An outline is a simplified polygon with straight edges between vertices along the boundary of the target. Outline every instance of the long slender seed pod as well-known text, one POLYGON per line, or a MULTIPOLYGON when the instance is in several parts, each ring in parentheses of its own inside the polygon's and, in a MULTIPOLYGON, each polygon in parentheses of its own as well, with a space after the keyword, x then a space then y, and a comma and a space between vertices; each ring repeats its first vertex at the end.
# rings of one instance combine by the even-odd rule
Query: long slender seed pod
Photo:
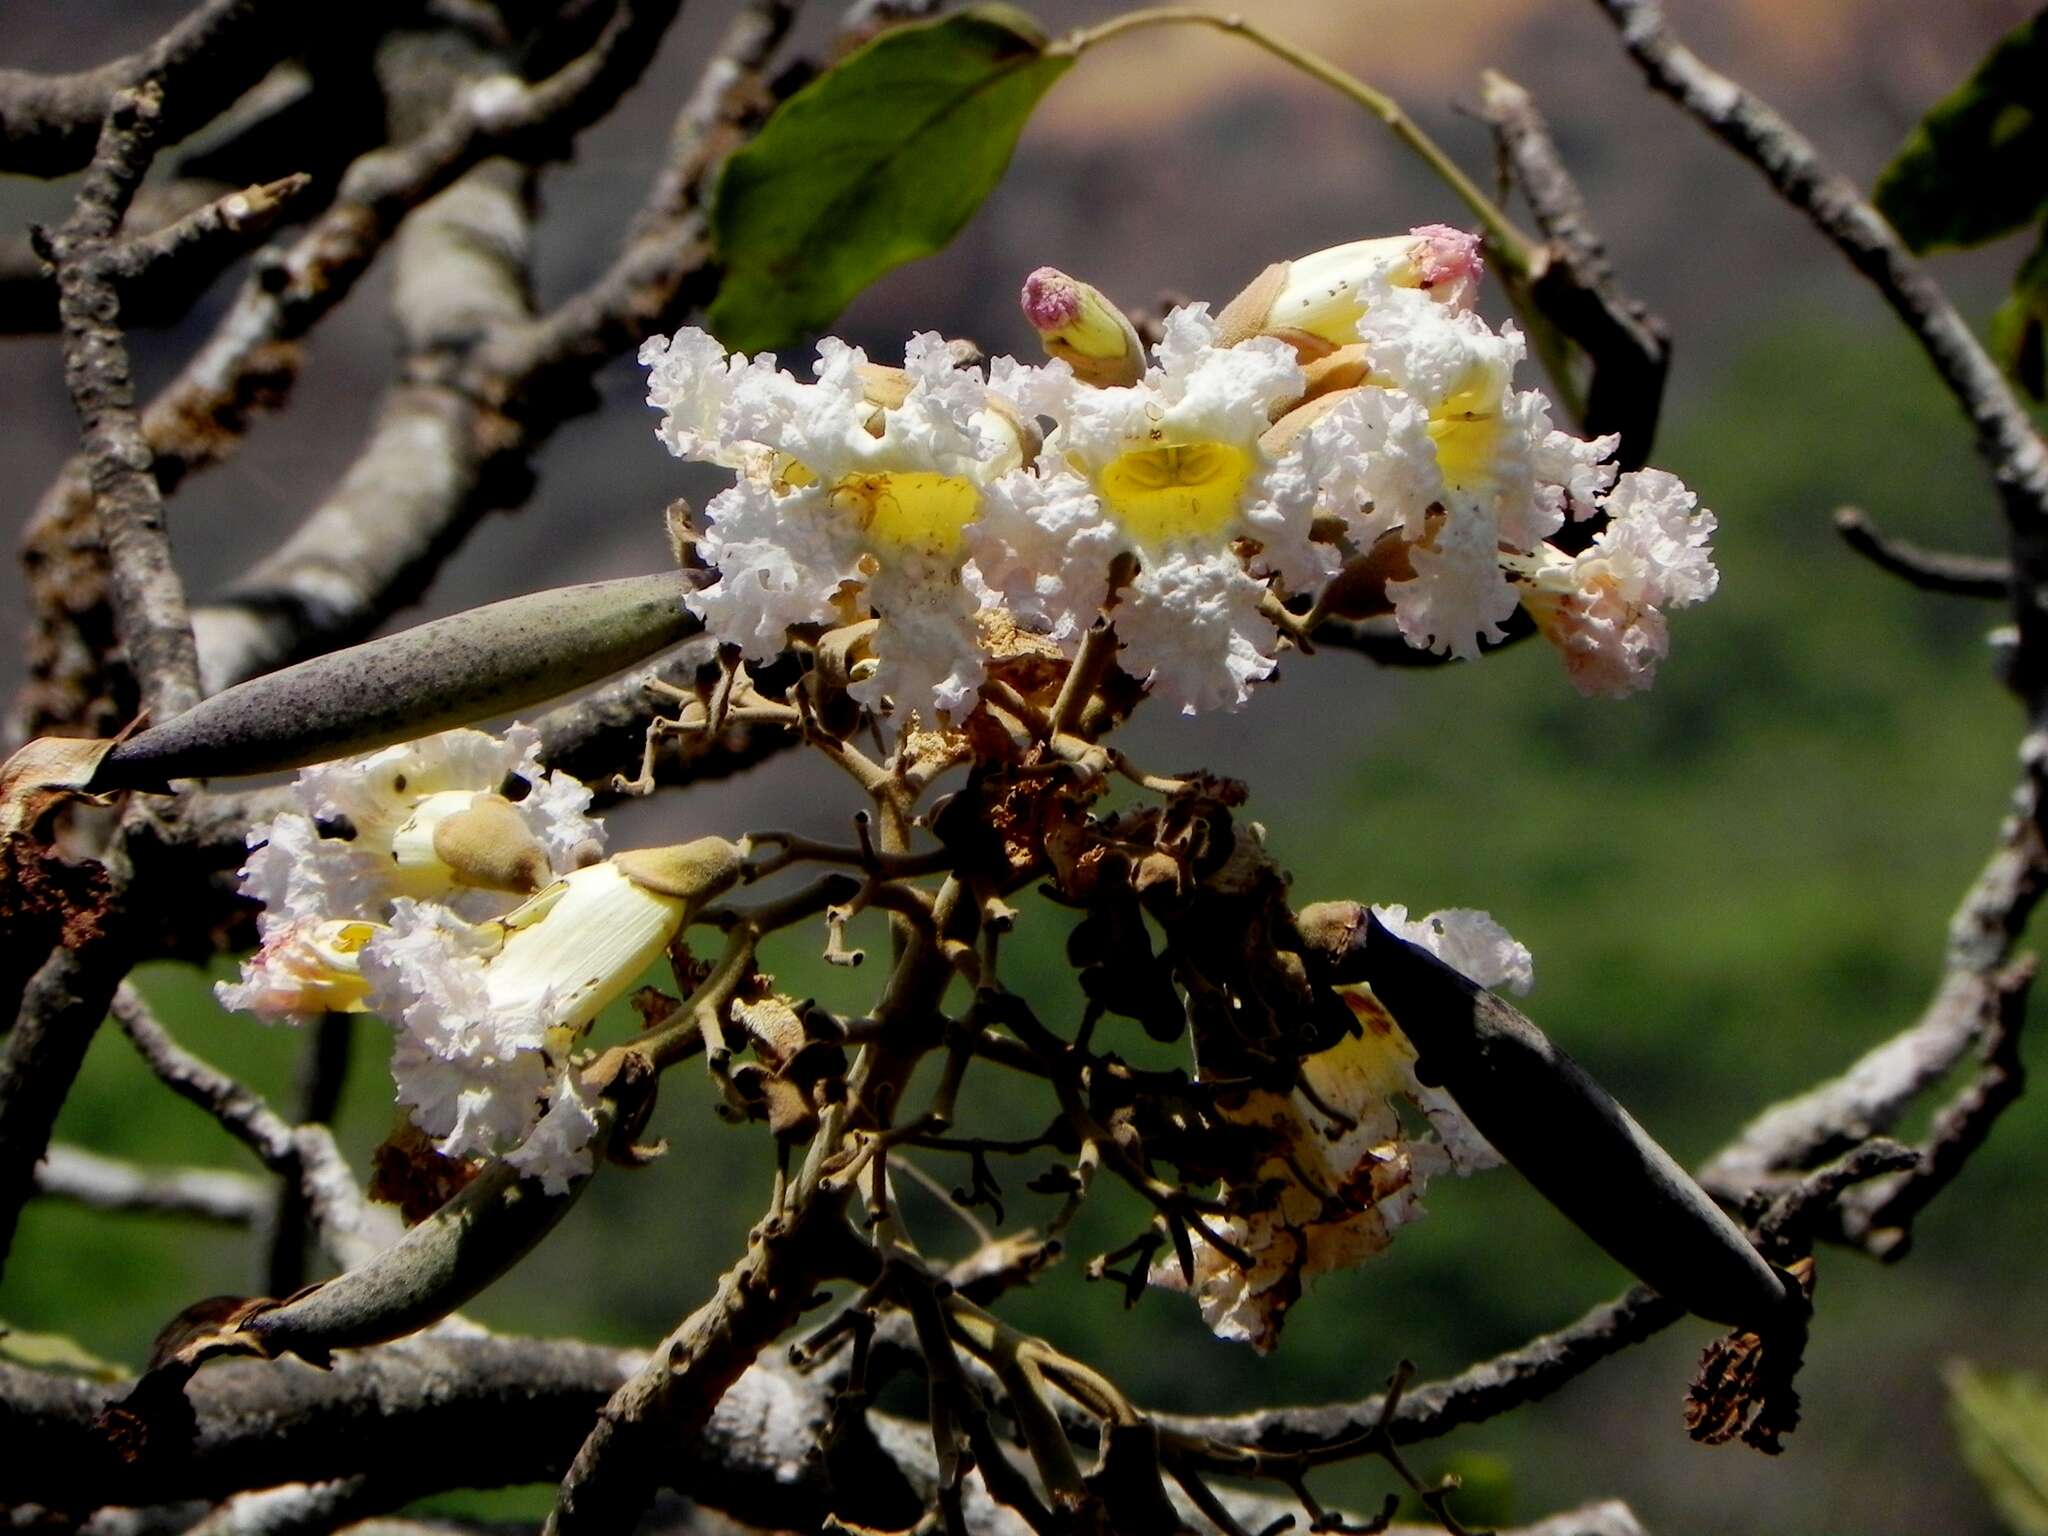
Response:
POLYGON ((488 1286, 532 1249, 576 1203, 595 1175, 576 1179, 562 1195, 547 1195, 505 1163, 497 1161, 432 1215, 410 1228, 400 1240, 365 1263, 240 1321, 234 1333, 270 1359, 290 1352, 321 1365, 332 1350, 364 1347, 406 1336, 449 1315, 488 1286))
MULTIPOLYGON (((1471 1122, 1528 1181, 1608 1253, 1662 1295, 1709 1321, 1753 1328, 1781 1319, 1795 1304, 1783 1281, 1727 1215, 1615 1099, 1521 1013, 1426 951, 1390 932, 1367 910, 1351 941, 1332 955, 1335 981, 1367 983, 1418 1051, 1417 1076, 1448 1091, 1471 1122)), ((1303 932, 1332 929, 1325 912, 1303 911, 1303 932)))
POLYGON ((184 713, 117 743, 101 762, 90 788, 161 788, 171 779, 257 774, 293 768, 479 721, 565 693, 633 664, 695 633, 700 626, 681 601, 696 579, 690 572, 673 572, 558 588, 489 604, 296 664, 224 690, 184 713))
MULTIPOLYGON (((334 1350, 362 1348, 408 1336, 448 1316, 507 1272, 548 1234, 579 1200, 606 1159, 601 1153, 590 1174, 574 1179, 563 1193, 550 1195, 507 1162, 495 1161, 454 1197, 366 1262, 282 1300, 214 1297, 186 1309, 160 1333, 151 1362, 127 1403, 145 1416, 163 1391, 179 1392, 192 1374, 211 1359, 253 1356, 275 1360, 288 1353, 325 1368, 334 1350)), ((583 1072, 584 1087, 599 1094, 593 1145, 610 1150, 615 1129, 642 1123, 655 1091, 655 1073, 637 1052, 621 1047, 607 1052, 583 1072)))

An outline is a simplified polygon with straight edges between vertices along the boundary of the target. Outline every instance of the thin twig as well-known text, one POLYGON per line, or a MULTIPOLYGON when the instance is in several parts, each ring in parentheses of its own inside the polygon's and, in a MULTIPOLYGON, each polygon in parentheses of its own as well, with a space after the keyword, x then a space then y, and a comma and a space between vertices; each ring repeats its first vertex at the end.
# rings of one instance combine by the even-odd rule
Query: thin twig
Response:
POLYGON ((267 1184, 245 1175, 221 1169, 194 1167, 154 1167, 124 1162, 69 1143, 53 1143, 36 1172, 36 1192, 41 1197, 63 1199, 101 1211, 193 1216, 237 1226, 252 1226, 266 1216, 272 1204, 267 1184))
POLYGON ((2020 1098, 2026 1080, 2018 1049, 2036 963, 2025 956, 1994 978, 1997 1008, 1982 1047, 1983 1064, 1975 1076, 1937 1116, 1913 1168, 1854 1189, 1841 1203, 1841 1227, 1844 1238, 1889 1261, 1902 1257, 1910 1245, 1912 1220, 1955 1178, 1988 1137, 1998 1118, 2020 1098))
POLYGON ((1625 48, 1649 82, 1755 166, 1780 196, 1810 219, 1860 273, 1871 280, 1924 350, 1976 429, 1978 447, 2000 492, 2011 527, 2037 548, 2048 536, 2048 452, 2013 390, 1948 298, 1852 182, 1828 165, 1811 142, 1755 94, 1705 64, 1676 37, 1656 0, 1595 0, 1619 30, 1625 48))
MULTIPOLYGON (((301 1054, 297 1118, 301 1126, 326 1126, 333 1122, 348 1075, 355 1015, 330 1012, 314 1022, 301 1054)), ((271 1213, 264 1293, 277 1297, 289 1296, 306 1284, 306 1246, 311 1208, 305 1180, 286 1178, 280 1186, 271 1213)))
POLYGON ((99 542, 105 552, 116 631, 125 647, 146 708, 160 721, 181 712, 200 698, 196 654, 183 587, 171 557, 159 485, 135 410, 132 374, 122 331, 115 271, 122 258, 114 240, 130 200, 153 157, 164 93, 155 79, 116 93, 70 220, 44 241, 44 253, 57 271, 66 379, 80 423, 86 476, 91 488, 99 542))
POLYGON ((93 156, 95 139, 117 92, 152 76, 175 78, 178 88, 169 101, 161 128, 164 142, 175 142, 217 116, 296 46, 321 9, 291 0, 210 0, 191 12, 147 50, 69 75, 39 75, 17 70, 0 70, 0 172, 52 178, 83 169, 93 156))
POLYGON ((395 1240, 399 1230, 394 1212, 368 1203, 325 1125, 291 1126, 255 1092, 178 1046, 135 988, 124 983, 115 992, 112 1015, 151 1069, 166 1086, 210 1114, 227 1132, 248 1147, 267 1168, 304 1185, 310 1219, 325 1251, 344 1269, 357 1265, 395 1240))
POLYGON ((1502 155, 1547 241, 1534 255, 1527 279, 1528 300, 1586 355, 1590 371, 1583 383, 1572 377, 1557 382, 1579 402, 1578 423, 1587 435, 1620 434, 1616 460, 1624 469, 1640 468, 1648 459, 1654 439, 1670 354, 1669 338, 1662 323, 1639 303, 1621 293, 1578 186, 1566 168, 1543 117, 1527 90, 1494 70, 1482 75, 1482 104, 1502 155))
POLYGON ((1834 526, 1847 545, 1879 568, 1923 590, 1974 598, 2010 599, 2015 575, 2011 561, 1923 549, 1909 542, 1885 536, 1861 509, 1847 505, 1834 512, 1834 526))

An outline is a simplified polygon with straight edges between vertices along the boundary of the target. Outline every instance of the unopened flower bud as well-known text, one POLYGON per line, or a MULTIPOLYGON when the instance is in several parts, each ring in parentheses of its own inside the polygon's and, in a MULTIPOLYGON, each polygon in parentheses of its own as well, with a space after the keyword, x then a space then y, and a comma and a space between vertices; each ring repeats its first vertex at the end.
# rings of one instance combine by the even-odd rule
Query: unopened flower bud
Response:
POLYGON ((471 794, 458 791, 429 796, 393 839, 393 856, 401 865, 424 850, 426 856, 446 869, 456 884, 498 891, 532 892, 554 877, 547 850, 512 802, 495 793, 471 794))
POLYGON ((1134 385, 1144 374, 1143 344, 1129 318, 1097 289, 1049 266, 1032 271, 1022 288, 1021 303, 1026 318, 1038 333, 1047 354, 1067 361, 1080 379, 1098 386, 1134 385))
POLYGON ((869 404, 885 410, 900 408, 909 396, 913 381, 904 369, 868 362, 860 365, 857 371, 861 383, 863 398, 869 404))
POLYGON ((1426 225, 1404 235, 1358 241, 1320 251, 1285 265, 1283 278, 1275 279, 1270 268, 1223 313, 1233 317, 1253 295, 1266 299, 1256 320, 1242 326, 1247 334, 1264 333, 1310 337, 1339 348, 1361 340, 1360 323, 1370 305, 1371 290, 1378 285, 1425 290, 1435 300, 1459 311, 1472 306, 1484 268, 1477 236, 1442 225, 1426 225))

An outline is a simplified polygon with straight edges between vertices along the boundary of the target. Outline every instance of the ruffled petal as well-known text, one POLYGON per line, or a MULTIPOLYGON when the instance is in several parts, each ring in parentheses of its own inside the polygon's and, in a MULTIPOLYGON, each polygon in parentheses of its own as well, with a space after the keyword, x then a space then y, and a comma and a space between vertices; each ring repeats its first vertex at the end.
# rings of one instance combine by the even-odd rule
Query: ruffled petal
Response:
POLYGON ((1533 958, 1528 948, 1517 941, 1489 914, 1479 909, 1445 909, 1411 920, 1404 904, 1374 905, 1373 912, 1392 933, 1422 947, 1483 988, 1508 990, 1523 996, 1533 987, 1533 958))
POLYGON ((1031 474, 1019 472, 1003 476, 984 489, 981 516, 965 530, 966 547, 972 557, 971 580, 979 584, 983 605, 1005 609, 1027 630, 1047 636, 1070 652, 1106 602, 1110 564, 1125 541, 1121 531, 1083 479, 1069 472, 1031 474))
POLYGON ((827 621, 835 615, 834 598, 842 586, 860 579, 858 547, 833 514, 827 495, 813 489, 780 495, 759 481, 745 478, 713 499, 706 510, 710 526, 698 545, 704 560, 720 573, 717 580, 686 595, 685 602, 717 640, 738 646, 750 660, 769 661, 784 650, 791 625, 827 621))
POLYGON ((597 1101, 586 1093, 577 1074, 565 1070, 556 1075, 549 1094, 547 1107, 523 1141, 506 1155, 506 1161, 525 1177, 538 1180, 547 1195, 564 1194, 575 1180, 589 1175, 594 1169, 594 1140, 601 1127, 597 1101))
POLYGON ((1479 655, 1481 642, 1499 642, 1505 633, 1500 626, 1513 614, 1518 600, 1499 561, 1498 540, 1487 518, 1447 515, 1426 544, 1415 546, 1410 556, 1414 579, 1390 583, 1387 589, 1400 630, 1411 646, 1474 660, 1479 655))
POLYGON ((1205 555, 1175 552, 1143 568, 1121 595, 1114 616, 1127 670, 1146 680, 1154 694, 1188 714, 1214 708, 1237 709, 1248 699, 1252 683, 1270 676, 1277 663, 1266 651, 1274 643, 1274 627, 1258 610, 1266 587, 1250 576, 1232 553, 1221 551, 1205 555))

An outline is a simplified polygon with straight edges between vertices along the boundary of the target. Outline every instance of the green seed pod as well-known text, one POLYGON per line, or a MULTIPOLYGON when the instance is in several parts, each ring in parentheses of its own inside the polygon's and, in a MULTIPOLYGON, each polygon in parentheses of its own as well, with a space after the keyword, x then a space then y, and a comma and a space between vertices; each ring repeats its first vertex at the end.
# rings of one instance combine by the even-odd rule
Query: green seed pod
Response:
POLYGON ((587 1176, 576 1180, 563 1194, 550 1196, 504 1162, 495 1162, 452 1199, 366 1263, 243 1319, 232 1330, 238 1342, 271 1359, 290 1352, 321 1365, 332 1350, 364 1347, 409 1335, 454 1312, 513 1266, 559 1222, 593 1180, 587 1176))
POLYGON ((161 788, 169 779, 248 775, 293 768, 432 734, 558 696, 638 662, 698 631, 700 624, 681 602, 697 578, 679 571, 541 591, 483 606, 318 657, 235 686, 112 747, 94 775, 91 788, 161 788))
POLYGON ((1341 957, 1393 1016, 1418 1052, 1417 1075, 1449 1092, 1470 1121, 1530 1183, 1611 1255, 1659 1293, 1705 1319, 1750 1329, 1769 1322, 1792 1305, 1786 1285, 1730 1219, 1614 1098, 1514 1008, 1368 915, 1362 942, 1341 957))

